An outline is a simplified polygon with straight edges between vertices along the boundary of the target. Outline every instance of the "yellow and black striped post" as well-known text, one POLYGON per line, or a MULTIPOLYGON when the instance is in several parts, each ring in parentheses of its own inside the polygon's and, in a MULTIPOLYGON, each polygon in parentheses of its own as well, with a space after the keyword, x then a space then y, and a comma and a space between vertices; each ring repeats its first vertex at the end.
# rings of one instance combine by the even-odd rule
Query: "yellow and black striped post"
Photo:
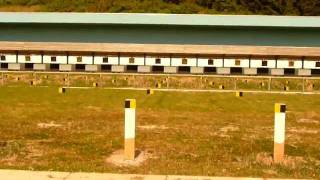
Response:
POLYGON ((150 95, 154 94, 154 90, 152 89, 147 89, 147 94, 150 95))
POLYGON ((243 92, 239 91, 236 92, 236 97, 243 97, 243 92))
POLYGON ((59 88, 59 93, 62 94, 66 92, 66 88, 62 87, 59 88))
POLYGON ((285 134, 285 129, 286 111, 286 105, 281 103, 276 103, 275 106, 275 115, 274 134, 274 161, 275 163, 279 163, 283 161, 284 157, 284 152, 285 134))
POLYGON ((135 132, 136 114, 136 100, 134 99, 126 99, 125 102, 125 139, 124 152, 124 156, 125 160, 134 160, 135 158, 135 132))

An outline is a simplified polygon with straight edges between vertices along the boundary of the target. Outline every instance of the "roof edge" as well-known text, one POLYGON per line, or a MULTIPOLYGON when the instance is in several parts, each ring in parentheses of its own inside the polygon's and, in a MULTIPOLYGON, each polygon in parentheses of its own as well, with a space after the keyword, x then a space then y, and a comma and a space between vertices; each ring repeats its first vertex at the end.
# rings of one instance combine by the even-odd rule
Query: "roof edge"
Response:
POLYGON ((238 27, 276 27, 299 28, 320 28, 320 16, 277 16, 255 15, 215 15, 193 14, 163 14, 141 13, 61 13, 39 12, 20 12, 18 13, 14 12, 0 12, 0 24, 80 24, 125 25, 164 25, 187 26, 215 26, 238 27))

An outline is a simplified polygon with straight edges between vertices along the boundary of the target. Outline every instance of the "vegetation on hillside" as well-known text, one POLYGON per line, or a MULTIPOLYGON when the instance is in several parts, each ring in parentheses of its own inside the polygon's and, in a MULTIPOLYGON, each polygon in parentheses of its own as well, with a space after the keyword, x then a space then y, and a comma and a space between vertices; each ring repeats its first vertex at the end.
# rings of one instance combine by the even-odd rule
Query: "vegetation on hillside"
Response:
POLYGON ((277 15, 301 15, 305 16, 316 15, 320 15, 320 0, 0 0, 0 11, 47 11, 76 12, 110 12, 117 13, 121 12, 142 13, 179 13, 214 14, 254 14, 277 15))

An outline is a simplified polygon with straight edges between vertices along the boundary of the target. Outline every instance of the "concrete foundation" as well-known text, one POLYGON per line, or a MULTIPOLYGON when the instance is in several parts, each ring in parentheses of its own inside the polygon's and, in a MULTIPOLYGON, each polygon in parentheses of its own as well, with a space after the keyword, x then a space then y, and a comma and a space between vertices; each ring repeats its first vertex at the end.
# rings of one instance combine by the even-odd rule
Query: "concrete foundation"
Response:
POLYGON ((257 68, 244 68, 243 70, 243 74, 246 75, 257 75, 257 68))
POLYGON ((34 70, 43 71, 49 70, 50 67, 49 66, 51 65, 47 64, 34 64, 33 67, 34 70))
POLYGON ((150 73, 152 69, 152 67, 150 66, 138 66, 138 72, 143 73, 150 73))
POLYGON ((190 72, 193 74, 203 74, 204 72, 204 68, 202 67, 191 67, 190 72))
POLYGON ((284 69, 271 69, 270 72, 270 74, 276 76, 280 76, 284 75, 284 69))
POLYGON ((125 72, 126 69, 125 66, 117 65, 112 65, 111 70, 111 72, 125 72))
POLYGON ((75 69, 75 65, 67 64, 60 64, 59 67, 59 71, 74 71, 75 69))
POLYGON ((177 73, 178 72, 178 68, 176 67, 169 66, 165 66, 164 69, 164 73, 177 73))
POLYGON ((94 72, 101 71, 101 66, 99 65, 85 65, 85 71, 90 72, 94 72))
POLYGON ((297 75, 300 76, 311 76, 311 69, 298 69, 297 71, 297 75))
POLYGON ((230 74, 230 68, 217 68, 216 71, 217 69, 217 74, 230 74))
POLYGON ((13 63, 9 63, 8 66, 8 70, 17 71, 24 70, 25 69, 25 65, 23 64, 13 63))

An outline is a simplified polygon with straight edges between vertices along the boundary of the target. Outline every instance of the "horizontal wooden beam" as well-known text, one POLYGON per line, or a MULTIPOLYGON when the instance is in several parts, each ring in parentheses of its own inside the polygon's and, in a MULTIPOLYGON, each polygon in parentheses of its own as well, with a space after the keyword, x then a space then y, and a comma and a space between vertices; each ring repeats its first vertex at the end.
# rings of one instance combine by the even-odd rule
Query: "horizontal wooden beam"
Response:
POLYGON ((213 55, 242 55, 265 56, 301 56, 316 57, 320 56, 320 47, 295 47, 273 46, 244 46, 222 45, 189 45, 155 44, 133 44, 111 43, 79 43, 45 42, 16 42, 0 41, 0 51, 34 51, 71 52, 90 52, 113 53, 139 53, 162 54, 190 54, 213 55))

